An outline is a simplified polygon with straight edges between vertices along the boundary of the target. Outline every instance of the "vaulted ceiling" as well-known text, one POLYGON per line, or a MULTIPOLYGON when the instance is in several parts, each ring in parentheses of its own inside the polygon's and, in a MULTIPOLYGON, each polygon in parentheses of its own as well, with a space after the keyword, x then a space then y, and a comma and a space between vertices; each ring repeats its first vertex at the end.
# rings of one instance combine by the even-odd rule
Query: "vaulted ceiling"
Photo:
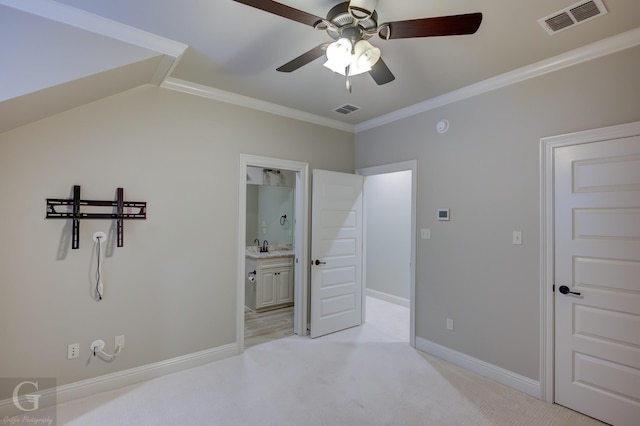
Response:
MULTIPOLYGON (((546 70, 561 64, 607 53, 640 44, 640 0, 602 0, 607 13, 551 35, 537 21, 575 4, 577 0, 537 0, 528 2, 508 0, 379 0, 376 10, 380 22, 479 12, 484 16, 478 32, 470 35, 390 40, 373 37, 370 42, 381 49, 384 61, 397 79, 380 86, 367 74, 352 77, 352 94, 345 89, 345 78, 323 67, 323 59, 316 60, 291 73, 277 72, 276 68, 323 42, 332 41, 326 32, 231 0, 0 0, 0 48, 3 54, 3 64, 0 68, 0 132, 8 129, 145 83, 162 84, 167 87, 287 114, 348 130, 416 105, 526 69, 546 70), (345 103, 360 107, 358 111, 345 115, 332 111, 345 103)), ((322 17, 340 0, 281 0, 283 4, 322 17)))

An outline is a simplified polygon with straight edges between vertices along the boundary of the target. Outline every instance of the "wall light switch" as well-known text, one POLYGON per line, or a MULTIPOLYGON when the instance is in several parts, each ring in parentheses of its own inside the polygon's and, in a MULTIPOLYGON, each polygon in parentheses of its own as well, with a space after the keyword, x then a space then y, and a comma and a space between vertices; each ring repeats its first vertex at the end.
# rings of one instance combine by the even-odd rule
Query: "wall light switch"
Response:
POLYGON ((447 330, 453 331, 454 324, 453 323, 453 319, 449 318, 447 318, 446 322, 446 326, 447 330))
POLYGON ((430 228, 425 228, 421 229, 421 238, 424 239, 430 239, 431 237, 431 232, 430 228))
POLYGON ((520 231, 513 231, 512 238, 512 244, 517 245, 521 245, 522 243, 522 232, 520 231))

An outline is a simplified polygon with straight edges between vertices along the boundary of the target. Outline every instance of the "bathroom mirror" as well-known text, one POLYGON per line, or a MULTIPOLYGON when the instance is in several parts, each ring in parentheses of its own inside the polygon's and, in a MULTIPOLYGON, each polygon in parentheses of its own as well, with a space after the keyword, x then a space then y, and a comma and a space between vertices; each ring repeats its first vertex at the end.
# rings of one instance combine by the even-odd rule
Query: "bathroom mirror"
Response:
POLYGON ((253 242, 257 239, 262 243, 266 239, 271 245, 294 244, 294 204, 295 192, 293 187, 280 185, 296 181, 291 177, 287 176, 285 171, 265 171, 258 169, 266 178, 261 181, 257 179, 248 179, 246 207, 246 245, 257 245, 253 242), (277 182, 278 185, 270 184, 265 186, 264 182, 277 182))

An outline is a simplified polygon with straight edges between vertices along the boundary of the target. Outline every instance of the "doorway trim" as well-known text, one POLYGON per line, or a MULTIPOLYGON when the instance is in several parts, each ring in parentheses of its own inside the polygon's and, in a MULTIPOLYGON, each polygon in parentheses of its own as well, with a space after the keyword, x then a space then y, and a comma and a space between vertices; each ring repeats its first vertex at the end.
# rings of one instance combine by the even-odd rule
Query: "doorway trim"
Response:
MULTIPOLYGON (((415 316, 416 260, 416 237, 417 227, 416 223, 417 193, 417 160, 411 160, 402 162, 370 167, 358 168, 355 172, 365 177, 368 176, 404 171, 411 171, 411 227, 410 250, 410 335, 410 346, 416 348, 415 316)), ((365 271, 366 267, 366 243, 363 247, 363 281, 362 285, 363 295, 363 315, 364 313, 364 300, 366 292, 366 275, 365 271)), ((366 208, 365 210, 365 222, 366 220, 366 208)))
POLYGON ((245 154, 240 154, 239 166, 238 207, 237 269, 236 276, 237 302, 236 333, 236 340, 239 354, 244 352, 244 324, 245 279, 246 223, 246 201, 247 167, 252 166, 257 167, 278 169, 296 172, 294 238, 294 332, 302 336, 307 335, 308 266, 308 197, 309 163, 245 154))
POLYGON ((557 148, 628 137, 640 136, 640 121, 626 124, 548 137, 540 139, 540 240, 540 257, 541 261, 540 284, 540 399, 550 403, 555 401, 554 387, 555 383, 555 344, 554 339, 555 327, 553 286, 554 282, 554 241, 555 237, 554 228, 554 152, 557 148))

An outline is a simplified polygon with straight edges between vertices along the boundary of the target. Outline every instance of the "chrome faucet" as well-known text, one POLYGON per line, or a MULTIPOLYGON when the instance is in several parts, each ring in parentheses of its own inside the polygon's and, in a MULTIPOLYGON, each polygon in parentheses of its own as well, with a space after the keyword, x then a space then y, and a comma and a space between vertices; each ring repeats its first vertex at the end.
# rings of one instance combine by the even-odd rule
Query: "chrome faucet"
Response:
POLYGON ((263 240, 263 243, 261 248, 260 251, 262 253, 268 252, 268 242, 265 238, 265 240, 263 240))

